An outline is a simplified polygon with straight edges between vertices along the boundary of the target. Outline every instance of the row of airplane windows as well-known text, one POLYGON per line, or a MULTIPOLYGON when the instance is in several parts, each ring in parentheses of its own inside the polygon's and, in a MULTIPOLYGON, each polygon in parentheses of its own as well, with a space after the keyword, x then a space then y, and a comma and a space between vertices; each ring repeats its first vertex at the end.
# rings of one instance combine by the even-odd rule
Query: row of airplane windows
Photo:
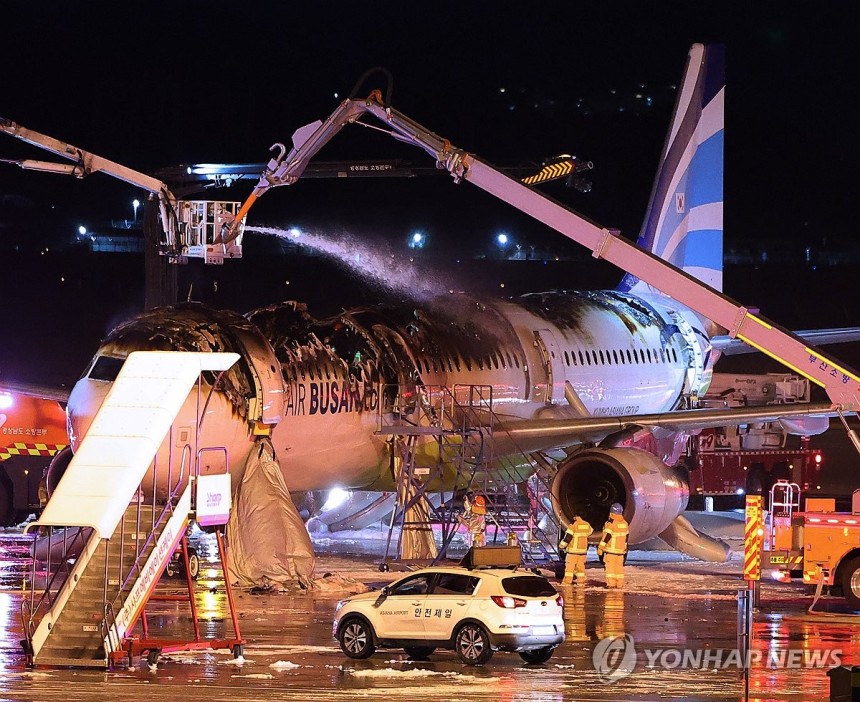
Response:
MULTIPOLYGON (((567 366, 617 365, 653 364, 657 363, 678 362, 677 350, 671 347, 664 349, 591 349, 572 351, 564 350, 564 361, 567 366)), ((308 377, 312 380, 346 379, 348 371, 346 364, 336 366, 332 364, 314 362, 285 368, 286 379, 294 381, 304 380, 308 377)), ((424 373, 437 372, 460 372, 464 365, 468 371, 472 371, 472 361, 455 354, 437 358, 419 357, 417 363, 419 372, 423 369, 424 373)), ((501 352, 492 351, 486 357, 474 359, 479 370, 506 369, 521 368, 521 360, 509 351, 501 352)))
POLYGON ((674 362, 678 361, 676 349, 670 347, 665 349, 633 349, 605 350, 564 351, 564 358, 566 366, 603 365, 626 365, 674 362))

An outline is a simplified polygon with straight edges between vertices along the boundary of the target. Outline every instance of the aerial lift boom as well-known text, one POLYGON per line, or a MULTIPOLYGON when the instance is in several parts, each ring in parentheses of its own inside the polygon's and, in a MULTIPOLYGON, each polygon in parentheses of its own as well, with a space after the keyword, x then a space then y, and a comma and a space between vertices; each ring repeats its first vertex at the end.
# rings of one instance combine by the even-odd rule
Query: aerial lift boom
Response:
MULTIPOLYGON (((435 159, 437 168, 448 170, 455 182, 468 181, 590 249, 594 257, 610 262, 726 329, 731 337, 738 338, 822 387, 838 413, 857 412, 860 407, 860 377, 833 359, 826 356, 796 335, 781 328, 644 249, 600 226, 464 151, 382 102, 381 94, 376 90, 366 99, 345 99, 325 121, 316 121, 297 130, 293 136, 293 147, 288 154, 282 145, 274 145, 279 153, 269 161, 258 183, 237 214, 236 221, 242 220, 256 199, 273 187, 293 184, 299 179, 311 158, 346 125, 356 122, 367 113, 387 125, 392 138, 420 147, 435 159)), ((228 225, 217 241, 229 242, 239 233, 234 225, 228 225)), ((848 430, 851 441, 860 453, 860 439, 853 430, 848 430)))
POLYGON ((26 169, 74 176, 81 179, 92 173, 101 172, 145 190, 157 201, 162 231, 159 252, 175 262, 182 262, 188 257, 202 258, 208 263, 222 263, 225 258, 238 258, 242 256, 241 237, 245 222, 232 222, 239 203, 225 202, 179 200, 162 181, 57 139, 26 128, 8 119, 0 117, 0 131, 16 138, 74 162, 67 164, 28 159, 11 161, 5 160, 26 169), (213 239, 222 226, 228 222, 235 225, 233 229, 237 234, 230 246, 214 245, 213 239))

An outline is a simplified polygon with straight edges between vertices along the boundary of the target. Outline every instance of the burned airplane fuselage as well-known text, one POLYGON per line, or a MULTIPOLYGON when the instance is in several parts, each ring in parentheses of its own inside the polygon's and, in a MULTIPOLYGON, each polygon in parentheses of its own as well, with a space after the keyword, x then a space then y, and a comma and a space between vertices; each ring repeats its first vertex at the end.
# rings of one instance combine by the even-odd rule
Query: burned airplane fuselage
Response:
POLYGON ((681 405, 686 395, 704 391, 711 366, 707 338, 694 314, 663 298, 646 299, 610 292, 559 292, 527 295, 515 300, 483 300, 456 293, 420 307, 408 304, 353 309, 323 320, 313 317, 302 303, 286 302, 253 311, 245 316, 192 303, 149 311, 115 328, 103 343, 92 364, 71 395, 69 406, 72 445, 76 447, 110 385, 110 373, 100 372, 106 358, 120 360, 135 350, 235 351, 243 359, 220 378, 205 378, 211 392, 203 401, 193 392, 177 425, 187 429, 181 439, 227 448, 232 471, 240 472, 257 435, 269 433, 288 488, 292 491, 318 490, 336 486, 372 489, 392 488, 392 441, 377 431, 393 412, 411 412, 410 422, 426 423, 426 407, 404 404, 417 388, 479 386, 492 401, 494 420, 507 423, 580 416, 613 416, 667 411, 681 405))

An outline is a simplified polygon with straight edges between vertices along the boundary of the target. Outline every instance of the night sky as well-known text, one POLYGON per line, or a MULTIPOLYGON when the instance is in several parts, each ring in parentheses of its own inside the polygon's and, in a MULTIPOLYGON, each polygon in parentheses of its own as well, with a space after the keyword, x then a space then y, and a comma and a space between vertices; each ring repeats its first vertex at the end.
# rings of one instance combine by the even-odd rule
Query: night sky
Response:
MULTIPOLYGON (((392 105, 458 145, 494 163, 516 165, 567 151, 594 162, 593 189, 587 196, 554 183, 546 191, 602 224, 635 236, 643 213, 687 51, 693 41, 727 44, 726 228, 729 241, 753 238, 855 238, 856 226, 848 206, 854 197, 853 163, 859 155, 854 94, 860 78, 851 25, 840 14, 843 4, 745 3, 659 3, 487 2, 379 4, 366 3, 108 2, 13 2, 4 2, 0 34, 0 115, 145 172, 185 162, 265 162, 271 143, 288 140, 295 128, 330 113, 367 69, 382 65, 393 74, 392 105)), ((386 184, 309 183, 300 193, 272 192, 250 223, 334 222, 397 238, 412 226, 429 226, 438 238, 487 235, 513 215, 479 193, 450 193, 451 188, 414 181, 386 184)), ((100 175, 82 181, 0 167, 0 222, 17 206, 52 207, 71 220, 130 216, 135 189, 100 175)), ((322 159, 398 156, 421 162, 425 154, 353 127, 321 152, 322 159)), ((37 151, 2 136, 0 158, 42 157, 37 151)), ((388 87, 379 79, 359 90, 388 87)))
MULTIPOLYGON (((288 142, 294 129, 328 115, 351 91, 391 90, 392 106, 465 149, 497 165, 521 166, 565 151, 594 162, 591 192, 581 193, 558 182, 542 186, 548 194, 599 223, 635 238, 643 215, 689 47, 695 42, 726 44, 727 79, 725 224, 727 249, 764 241, 793 242, 799 247, 840 244, 857 253, 855 164, 858 154, 856 91, 860 80, 853 25, 842 16, 844 4, 743 3, 661 3, 501 2, 368 3, 137 2, 41 2, 4 1, 0 18, 0 116, 144 172, 194 162, 266 162, 273 142, 288 142), (355 86, 365 72, 381 65, 394 77, 390 86, 378 72, 372 81, 355 86)), ((51 252, 35 271, 22 268, 15 248, 37 252, 82 224, 95 231, 110 219, 131 218, 140 190, 99 173, 82 180, 27 171, 0 162, 0 254, 4 259, 4 337, 0 349, 0 378, 52 371, 74 377, 111 326, 142 308, 142 263, 98 255, 98 267, 68 262, 51 252)), ((491 247, 494 234, 504 229, 517 241, 581 251, 469 184, 454 186, 444 175, 406 180, 310 180, 270 191, 250 212, 249 225, 298 226, 386 243, 403 251, 408 234, 419 228, 428 234, 427 254, 452 256, 491 247)), ((194 277, 189 265, 180 295, 245 310, 276 298, 321 299, 334 309, 355 304, 354 290, 336 281, 323 261, 249 260, 260 240, 248 235, 245 244, 249 258, 194 277), (313 274, 300 285, 296 267, 313 274)), ((345 129, 317 158, 329 160, 398 157, 431 166, 424 152, 355 126, 345 129)), ((789 326, 856 324, 853 297, 828 301, 765 313, 789 326)), ((611 286, 620 277, 588 261, 565 276, 565 287, 611 286)), ((54 159, 47 153, 0 134, 0 159, 54 159)), ((528 280, 505 294, 557 286, 547 271, 523 268, 528 280)), ((251 183, 224 192, 224 199, 245 199, 251 183)), ((748 285, 768 270, 738 277, 748 285)), ((764 297, 744 291, 745 305, 764 297)))

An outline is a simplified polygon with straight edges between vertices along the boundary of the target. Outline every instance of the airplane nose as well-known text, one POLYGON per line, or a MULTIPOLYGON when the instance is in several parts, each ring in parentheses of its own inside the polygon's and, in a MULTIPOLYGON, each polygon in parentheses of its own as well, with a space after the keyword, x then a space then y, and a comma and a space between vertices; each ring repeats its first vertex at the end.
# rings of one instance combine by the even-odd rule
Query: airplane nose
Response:
POLYGON ((77 451, 78 447, 86 434, 94 418, 111 387, 111 382, 94 381, 87 378, 81 378, 74 386, 68 400, 67 409, 69 436, 70 444, 73 451, 77 451))

